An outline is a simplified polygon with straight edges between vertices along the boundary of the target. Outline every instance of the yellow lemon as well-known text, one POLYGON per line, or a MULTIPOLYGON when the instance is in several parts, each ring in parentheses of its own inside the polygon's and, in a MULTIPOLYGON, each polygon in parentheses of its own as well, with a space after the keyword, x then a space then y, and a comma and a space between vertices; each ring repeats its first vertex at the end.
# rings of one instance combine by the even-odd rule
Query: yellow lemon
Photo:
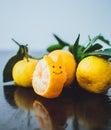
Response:
POLYGON ((14 66, 12 72, 13 79, 16 84, 20 86, 27 87, 31 87, 32 85, 32 76, 35 69, 35 67, 38 62, 38 60, 30 58, 26 59, 28 58, 24 58, 24 59, 17 62, 14 66))
POLYGON ((76 62, 73 55, 71 55, 73 54, 66 50, 57 50, 53 51, 50 53, 49 54, 50 57, 55 60, 57 59, 60 54, 62 57, 65 68, 67 75, 67 79, 65 83, 66 86, 70 85, 74 80, 75 78, 76 66, 76 62))
POLYGON ((52 60, 49 56, 44 56, 44 58, 39 61, 33 74, 32 84, 33 84, 34 91, 38 94, 44 97, 49 98, 55 98, 59 96, 63 88, 64 84, 66 80, 66 74, 64 66, 62 62, 62 57, 58 57, 57 61, 52 60))
POLYGON ((76 73, 77 80, 80 86, 85 89, 91 92, 98 93, 102 93, 108 90, 109 87, 111 87, 111 63, 107 60, 100 57, 94 56, 89 56, 80 61, 80 63, 78 65, 76 73))

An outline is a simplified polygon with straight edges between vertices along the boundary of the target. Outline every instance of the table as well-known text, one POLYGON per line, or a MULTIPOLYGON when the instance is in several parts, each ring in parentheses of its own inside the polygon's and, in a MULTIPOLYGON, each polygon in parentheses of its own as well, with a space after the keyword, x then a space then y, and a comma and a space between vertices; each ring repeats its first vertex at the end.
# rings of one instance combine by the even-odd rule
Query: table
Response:
MULTIPOLYGON (((111 100, 110 93, 111 95, 111 90, 108 91, 107 95, 98 95, 87 92, 86 91, 81 89, 76 83, 72 84, 73 85, 68 88, 64 88, 63 91, 59 97, 55 99, 48 99, 41 97, 34 93, 33 88, 24 88, 15 86, 13 82, 9 83, 3 83, 3 70, 5 65, 8 60, 12 56, 17 52, 13 51, 2 51, 1 49, 0 54, 0 73, 1 71, 0 78, 0 104, 1 102, 0 109, 0 130, 111 130, 111 100)), ((42 50, 41 52, 33 52, 31 53, 35 56, 42 54, 42 50)))

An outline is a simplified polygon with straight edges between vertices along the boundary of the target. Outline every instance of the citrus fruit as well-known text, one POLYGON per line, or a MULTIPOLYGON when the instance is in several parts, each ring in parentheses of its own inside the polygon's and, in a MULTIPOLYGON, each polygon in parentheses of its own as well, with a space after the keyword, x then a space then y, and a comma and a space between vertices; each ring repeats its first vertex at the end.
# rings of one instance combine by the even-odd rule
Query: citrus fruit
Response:
POLYGON ((39 60, 39 61, 34 71, 33 76, 32 82, 33 86, 35 92, 40 95, 47 98, 54 98, 59 96, 63 88, 64 84, 66 80, 66 74, 64 66, 62 62, 62 58, 60 55, 57 60, 58 61, 53 61, 49 56, 45 55, 43 59, 39 60))
POLYGON ((108 90, 109 87, 111 87, 111 63, 107 60, 102 58, 102 57, 93 56, 89 56, 80 61, 80 63, 78 65, 76 73, 77 80, 80 86, 85 89, 91 92, 98 93, 103 93, 108 90))
POLYGON ((65 83, 65 86, 67 86, 71 84, 74 80, 75 78, 76 66, 76 62, 73 55, 71 55, 73 54, 66 50, 54 50, 56 51, 52 51, 50 54, 49 52, 49 56, 54 60, 56 60, 60 54, 62 57, 63 61, 67 75, 67 79, 65 83))
POLYGON ((26 59, 28 58, 24 58, 24 59, 17 62, 14 66, 12 70, 12 74, 13 78, 14 81, 17 85, 25 87, 31 87, 32 85, 32 78, 33 72, 37 63, 38 63, 38 60, 30 58, 26 59))

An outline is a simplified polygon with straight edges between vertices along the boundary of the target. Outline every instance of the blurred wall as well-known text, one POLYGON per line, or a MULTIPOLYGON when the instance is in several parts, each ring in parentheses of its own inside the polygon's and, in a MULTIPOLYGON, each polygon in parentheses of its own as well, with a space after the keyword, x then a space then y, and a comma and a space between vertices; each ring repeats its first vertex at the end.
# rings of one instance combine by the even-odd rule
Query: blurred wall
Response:
POLYGON ((54 37, 53 38, 53 33, 57 34, 57 35, 63 39, 72 43, 74 42, 78 34, 82 35, 81 36, 80 40, 82 44, 83 44, 87 43, 89 34, 92 37, 100 33, 104 35, 105 37, 111 41, 111 0, 0 0, 0 50, 4 49, 7 50, 16 49, 17 47, 11 39, 13 38, 22 44, 28 44, 30 50, 42 50, 46 49, 46 47, 53 43, 56 43, 56 41, 54 37))

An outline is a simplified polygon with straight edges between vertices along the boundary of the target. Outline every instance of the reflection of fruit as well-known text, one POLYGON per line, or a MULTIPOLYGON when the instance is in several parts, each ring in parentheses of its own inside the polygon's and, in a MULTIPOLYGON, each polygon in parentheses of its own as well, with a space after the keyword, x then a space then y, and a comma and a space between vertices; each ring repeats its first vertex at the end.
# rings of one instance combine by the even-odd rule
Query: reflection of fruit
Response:
POLYGON ((14 92, 16 91, 17 87, 14 85, 6 85, 3 87, 4 91, 4 96, 6 100, 12 107, 17 108, 17 107, 14 100, 14 92))
POLYGON ((35 114, 37 115, 35 115, 38 120, 40 124, 41 127, 42 125, 42 129, 45 130, 52 130, 52 125, 49 113, 47 111, 45 108, 40 102, 36 101, 35 101, 33 105, 34 109, 35 112, 36 110, 35 114))
POLYGON ((88 93, 84 93, 84 94, 80 96, 79 100, 77 100, 76 107, 76 111, 75 111, 79 124, 87 128, 90 128, 91 130, 95 128, 99 128, 101 129, 106 126, 108 129, 108 124, 111 118, 111 102, 107 96, 105 95, 99 95, 88 93))
POLYGON ((50 53, 49 54, 50 57, 54 59, 57 59, 58 56, 61 55, 63 60, 67 75, 67 79, 65 83, 66 86, 69 85, 74 81, 76 68, 76 62, 73 55, 68 51, 64 50, 56 50, 54 51, 53 51, 50 53))
POLYGON ((33 101, 34 101, 36 96, 35 93, 34 93, 32 88, 26 88, 18 87, 14 93, 14 97, 15 103, 18 107, 24 110, 29 110, 33 108, 33 101))
POLYGON ((68 119, 73 117, 74 112, 73 101, 73 93, 71 89, 69 92, 67 88, 65 92, 64 89, 60 97, 55 99, 50 100, 42 97, 37 97, 33 104, 35 115, 41 127, 41 129, 48 130, 65 130, 67 126, 67 121, 68 119))
POLYGON ((111 63, 110 63, 106 60, 102 58, 94 56, 91 56, 84 58, 78 65, 76 73, 77 79, 78 82, 81 87, 91 92, 97 93, 101 93, 106 91, 110 86, 111 88, 111 63))
POLYGON ((35 59, 27 58, 29 59, 24 58, 24 59, 17 62, 14 66, 12 72, 13 78, 16 84, 20 86, 27 87, 31 87, 32 85, 32 78, 33 72, 38 61, 35 59))
POLYGON ((58 57, 57 61, 53 61, 49 56, 44 56, 44 58, 39 61, 34 72, 33 77, 32 83, 33 85, 34 91, 38 94, 44 97, 49 98, 54 98, 59 96, 63 88, 64 84, 66 80, 66 74, 62 61, 62 56, 58 57))

